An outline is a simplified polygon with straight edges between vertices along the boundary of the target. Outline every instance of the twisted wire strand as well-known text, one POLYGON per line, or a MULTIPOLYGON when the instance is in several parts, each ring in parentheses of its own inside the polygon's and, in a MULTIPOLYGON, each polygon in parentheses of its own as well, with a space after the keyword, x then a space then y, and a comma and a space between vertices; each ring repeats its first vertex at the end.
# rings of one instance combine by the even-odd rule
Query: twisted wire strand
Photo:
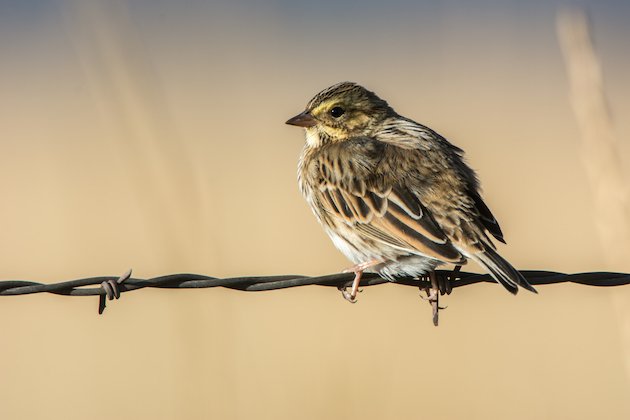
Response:
MULTIPOLYGON (((299 275, 257 276, 218 278, 204 275, 183 273, 167 275, 144 279, 131 277, 131 269, 121 276, 104 276, 85 278, 48 284, 22 280, 14 280, 0 281, 0 296, 11 296, 44 293, 71 296, 99 296, 99 314, 104 311, 107 299, 118 299, 122 293, 147 288, 178 289, 190 289, 220 287, 243 291, 265 291, 312 285, 342 288, 351 283, 354 277, 354 273, 340 273, 314 277, 299 275)), ((630 274, 611 272, 595 272, 570 274, 548 271, 520 271, 531 285, 570 283, 601 287, 610 287, 630 284, 630 274)), ((436 274, 445 278, 450 278, 450 288, 456 288, 483 282, 496 282, 487 274, 479 274, 467 272, 456 272, 437 270, 436 274)), ((394 284, 410 286, 426 289, 431 288, 429 279, 418 279, 407 277, 398 278, 394 284)), ((362 287, 378 285, 390 282, 372 273, 364 273, 361 283, 362 287)))

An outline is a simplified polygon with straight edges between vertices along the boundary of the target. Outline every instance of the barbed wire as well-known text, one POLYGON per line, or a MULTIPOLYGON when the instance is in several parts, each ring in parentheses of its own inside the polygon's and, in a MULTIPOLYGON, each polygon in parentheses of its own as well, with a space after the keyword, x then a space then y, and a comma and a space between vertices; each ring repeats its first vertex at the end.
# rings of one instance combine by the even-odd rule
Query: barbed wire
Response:
MULTIPOLYGON (((104 276, 85 278, 48 284, 22 280, 14 280, 0 281, 0 296, 10 296, 46 293, 69 296, 99 296, 99 314, 102 314, 106 306, 106 300, 118 299, 123 293, 146 288, 179 289, 192 289, 220 287, 244 291, 265 291, 312 285, 332 287, 343 289, 351 283, 354 277, 354 273, 340 273, 314 277, 299 275, 256 276, 220 278, 197 274, 173 274, 144 279, 131 277, 131 269, 121 276, 104 276)), ((537 285, 568 283, 602 287, 610 287, 630 284, 630 274, 611 272, 594 272, 569 274, 550 271, 520 271, 530 284, 537 285)), ((440 283, 439 294, 450 294, 451 289, 484 282, 496 282, 489 275, 466 272, 458 272, 438 270, 436 276, 446 281, 440 283)), ((427 291, 432 287, 429 279, 402 277, 392 284, 416 287, 427 291)), ((391 282, 372 273, 364 273, 360 285, 364 287, 377 285, 391 282)), ((434 323, 437 323, 437 300, 432 301, 434 308, 434 323)))

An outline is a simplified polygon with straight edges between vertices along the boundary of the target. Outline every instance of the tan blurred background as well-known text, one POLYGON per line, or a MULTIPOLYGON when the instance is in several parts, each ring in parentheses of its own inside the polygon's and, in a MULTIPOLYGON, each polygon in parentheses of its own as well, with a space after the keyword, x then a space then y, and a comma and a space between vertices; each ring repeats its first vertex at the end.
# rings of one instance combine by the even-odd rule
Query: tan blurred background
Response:
MULTIPOLYGON (((556 33, 556 3, 540 1, 365 2, 353 5, 330 2, 261 2, 0 0, 0 279, 25 279, 50 282, 97 275, 118 275, 131 266, 139 278, 186 271, 219 276, 296 273, 313 275, 337 272, 348 266, 321 230, 297 191, 295 172, 304 134, 283 124, 319 90, 342 79, 360 82, 389 101, 400 113, 427 124, 467 151, 468 160, 481 176, 486 200, 501 222, 509 243, 500 252, 519 268, 566 271, 630 271, 630 262, 609 259, 610 248, 598 232, 597 209, 580 146, 580 133, 569 97, 569 81, 556 33)), ((97 299, 45 295, 0 298, 0 419, 291 419, 353 418, 370 419, 625 419, 630 418, 630 348, 624 330, 630 287, 609 289, 572 285, 540 286, 540 294, 507 295, 497 284, 463 287, 447 298, 439 329, 432 326, 429 307, 412 288, 385 285, 366 289, 357 305, 349 305, 335 289, 314 287, 259 293, 213 289, 189 291, 147 290, 126 294, 97 317, 97 299)), ((627 164, 630 129, 630 58, 628 50, 630 7, 620 0, 588 4, 622 162, 627 164)))

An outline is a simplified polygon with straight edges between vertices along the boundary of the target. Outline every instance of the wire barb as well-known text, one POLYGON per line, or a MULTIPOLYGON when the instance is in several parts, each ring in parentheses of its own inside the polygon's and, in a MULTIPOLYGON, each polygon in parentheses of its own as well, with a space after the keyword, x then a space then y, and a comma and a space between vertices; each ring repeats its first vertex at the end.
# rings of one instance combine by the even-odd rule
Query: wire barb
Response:
POLYGON ((108 300, 119 299, 121 295, 121 292, 119 287, 122 283, 130 278, 132 273, 132 269, 129 269, 116 280, 112 279, 105 280, 100 284, 105 293, 99 295, 99 306, 98 311, 99 315, 103 313, 106 307, 106 296, 108 300))

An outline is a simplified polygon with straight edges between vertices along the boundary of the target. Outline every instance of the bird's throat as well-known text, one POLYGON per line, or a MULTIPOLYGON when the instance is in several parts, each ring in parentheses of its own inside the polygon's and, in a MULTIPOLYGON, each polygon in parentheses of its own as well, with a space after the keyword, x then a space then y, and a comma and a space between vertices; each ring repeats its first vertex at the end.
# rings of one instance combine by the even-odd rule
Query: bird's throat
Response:
POLYGON ((321 146, 324 142, 319 132, 320 131, 315 128, 309 128, 305 130, 306 132, 306 141, 308 146, 311 147, 317 147, 321 146))

